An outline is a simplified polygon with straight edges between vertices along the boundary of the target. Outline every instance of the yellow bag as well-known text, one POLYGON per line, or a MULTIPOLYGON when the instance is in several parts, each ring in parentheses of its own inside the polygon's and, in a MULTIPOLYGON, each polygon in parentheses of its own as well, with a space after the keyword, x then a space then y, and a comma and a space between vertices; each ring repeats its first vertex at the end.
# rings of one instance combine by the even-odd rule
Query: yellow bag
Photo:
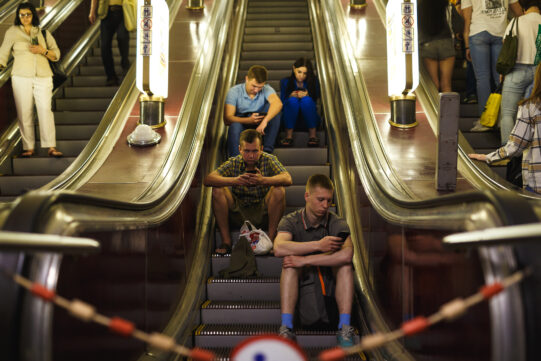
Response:
POLYGON ((496 123, 498 118, 500 107, 502 94, 501 96, 501 83, 494 93, 491 93, 486 103, 485 108, 480 118, 480 124, 486 127, 493 127, 496 123))
POLYGON ((136 30, 137 14, 137 0, 123 0, 122 4, 124 19, 124 24, 126 28, 128 31, 132 31, 136 30))

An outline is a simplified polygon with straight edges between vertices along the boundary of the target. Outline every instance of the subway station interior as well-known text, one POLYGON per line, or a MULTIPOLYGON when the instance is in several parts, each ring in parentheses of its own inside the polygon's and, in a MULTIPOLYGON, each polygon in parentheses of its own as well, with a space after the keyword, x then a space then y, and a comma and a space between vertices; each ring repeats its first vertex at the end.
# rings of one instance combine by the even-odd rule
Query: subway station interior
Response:
MULTIPOLYGON (((319 147, 306 147, 307 129, 295 129, 293 147, 276 146, 274 153, 292 176, 293 184, 286 188, 286 214, 305 205, 305 183, 311 174, 327 174, 336 184, 332 210, 347 220, 354 248, 354 300, 351 321, 357 332, 355 347, 329 356, 336 347, 335 327, 296 327, 299 360, 537 361, 541 336, 541 197, 505 180, 506 165, 490 165, 468 158, 468 153, 487 153, 501 146, 499 132, 472 133, 469 128, 477 116, 477 104, 462 104, 450 93, 440 94, 423 65, 406 69, 419 79, 410 115, 415 123, 397 124, 389 93, 389 65, 402 59, 388 56, 386 22, 387 0, 163 0, 169 11, 168 35, 167 96, 157 107, 164 120, 151 125, 159 136, 158 144, 138 146, 127 141, 138 125, 156 115, 144 107, 138 79, 145 70, 138 69, 138 31, 130 32, 130 64, 117 85, 107 86, 100 54, 100 25, 89 23, 90 0, 36 0, 42 27, 52 33, 61 51, 60 62, 68 78, 52 95, 58 148, 65 154, 60 158, 49 157, 44 147, 31 158, 20 157, 22 147, 8 65, 0 74, 0 361, 35 361, 274 360, 279 351, 264 345, 252 359, 233 355, 249 337, 277 334, 280 326, 280 291, 281 257, 255 256, 260 277, 230 279, 219 276, 231 258, 214 253, 220 238, 212 211, 212 189, 203 185, 203 178, 225 160, 226 127, 223 120, 224 97, 232 86, 243 82, 250 65, 259 64, 268 68, 268 84, 280 92, 280 79, 289 76, 295 58, 311 58, 321 85, 319 147), (79 299, 101 315, 84 320, 71 316, 68 305, 79 299), (468 300, 464 312, 451 312, 452 300, 468 300), (450 141, 443 136, 444 129, 451 134, 450 141), (453 106, 443 109, 444 99, 453 106)), ((0 0, 0 35, 12 25, 19 0, 0 0)), ((456 60, 452 89, 462 93, 465 84, 463 61, 456 60)), ((118 75, 123 73, 115 40, 113 52, 118 75)))

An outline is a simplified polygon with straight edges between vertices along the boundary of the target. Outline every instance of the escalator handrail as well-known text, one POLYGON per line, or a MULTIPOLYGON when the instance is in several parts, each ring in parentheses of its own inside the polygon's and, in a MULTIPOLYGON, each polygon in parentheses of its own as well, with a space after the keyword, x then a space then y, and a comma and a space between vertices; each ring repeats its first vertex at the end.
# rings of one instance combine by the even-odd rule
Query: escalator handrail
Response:
POLYGON ((19 4, 22 0, 10 0, 0 8, 0 24, 3 24, 7 19, 8 18, 13 15, 17 8, 19 4))

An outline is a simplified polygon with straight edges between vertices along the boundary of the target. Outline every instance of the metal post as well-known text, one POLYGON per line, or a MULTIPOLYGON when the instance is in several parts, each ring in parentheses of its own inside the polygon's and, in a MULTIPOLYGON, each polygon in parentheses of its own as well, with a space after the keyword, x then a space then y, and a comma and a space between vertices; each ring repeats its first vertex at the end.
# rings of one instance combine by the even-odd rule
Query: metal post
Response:
POLYGON ((453 191, 456 189, 457 169, 458 141, 458 131, 459 109, 460 103, 459 98, 459 94, 455 92, 441 93, 439 97, 440 102, 437 153, 436 182, 436 187, 438 191, 453 191))
POLYGON ((186 8, 192 10, 200 10, 204 9, 204 4, 203 0, 189 0, 187 5, 186 8))

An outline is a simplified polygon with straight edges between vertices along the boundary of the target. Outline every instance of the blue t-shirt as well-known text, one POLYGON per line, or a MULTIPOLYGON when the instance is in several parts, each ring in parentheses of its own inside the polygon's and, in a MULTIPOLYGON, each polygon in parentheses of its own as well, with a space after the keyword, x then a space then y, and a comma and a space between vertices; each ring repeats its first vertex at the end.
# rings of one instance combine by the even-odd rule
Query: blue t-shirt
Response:
POLYGON ((245 83, 234 85, 228 92, 226 98, 225 103, 236 107, 236 115, 247 113, 252 113, 261 111, 265 111, 268 104, 268 98, 271 94, 275 94, 275 90, 269 85, 265 84, 261 91, 256 94, 252 100, 246 91, 245 83))

